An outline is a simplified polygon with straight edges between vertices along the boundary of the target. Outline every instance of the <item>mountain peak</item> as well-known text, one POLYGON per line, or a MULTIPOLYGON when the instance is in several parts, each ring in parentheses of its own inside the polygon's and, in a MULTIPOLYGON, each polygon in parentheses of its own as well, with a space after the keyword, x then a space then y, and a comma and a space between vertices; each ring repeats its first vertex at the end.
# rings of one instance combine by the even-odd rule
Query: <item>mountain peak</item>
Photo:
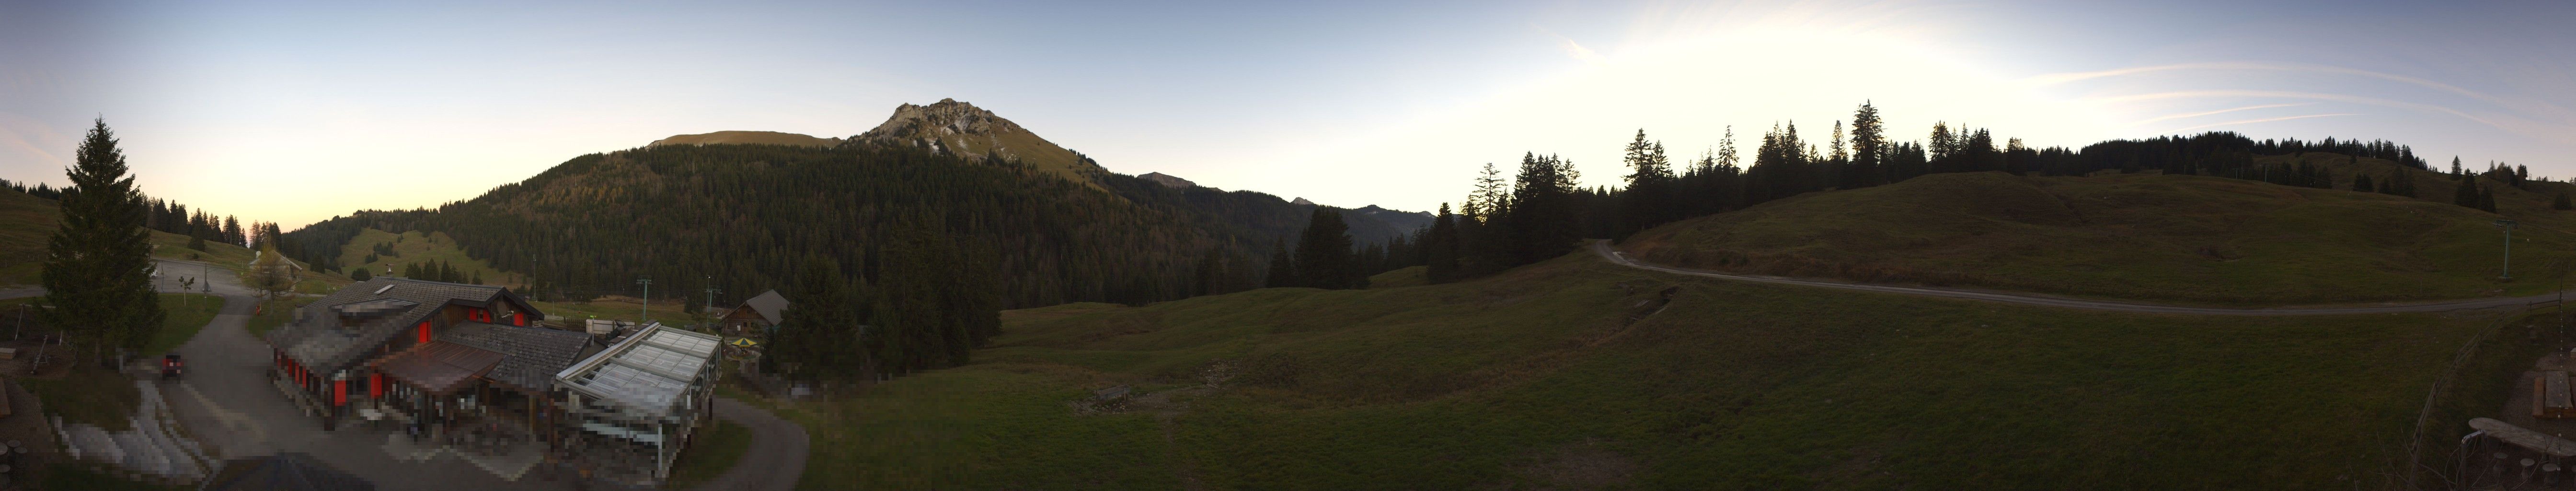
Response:
POLYGON ((1291 201, 1291 204, 1305 206, 1314 206, 1317 204, 1300 196, 1291 201))
POLYGON ((918 145, 936 152, 980 161, 991 154, 1078 182, 1094 186, 1091 176, 1107 172, 1090 160, 1039 137, 1018 124, 970 103, 948 98, 929 105, 902 104, 881 124, 842 143, 846 145, 862 144, 918 145))
POLYGON ((976 135, 989 136, 1007 132, 1026 132, 1024 128, 987 110, 948 97, 927 106, 907 103, 898 106, 893 115, 880 125, 852 138, 871 140, 900 140, 925 134, 952 135, 976 135))

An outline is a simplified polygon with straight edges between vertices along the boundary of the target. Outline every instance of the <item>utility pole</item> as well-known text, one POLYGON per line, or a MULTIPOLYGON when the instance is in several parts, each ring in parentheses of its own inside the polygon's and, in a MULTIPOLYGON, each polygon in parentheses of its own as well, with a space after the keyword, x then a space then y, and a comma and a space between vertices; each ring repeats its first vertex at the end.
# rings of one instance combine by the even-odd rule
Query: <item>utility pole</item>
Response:
POLYGON ((713 305, 713 299, 716 294, 721 292, 712 284, 712 275, 707 275, 707 285, 706 289, 707 295, 707 299, 705 304, 703 304, 703 308, 712 309, 713 305))
POLYGON ((2510 235, 2514 228, 2518 225, 2516 221, 2508 219, 2495 220, 2493 224, 2504 229, 2505 245, 2504 249, 2505 255, 2503 263, 2503 269, 2500 279, 2505 280, 2510 280, 2510 248, 2511 240, 2510 235))
POLYGON ((649 286, 652 280, 647 276, 638 279, 637 283, 642 286, 644 296, 639 298, 639 317, 638 326, 645 324, 649 319, 649 286))

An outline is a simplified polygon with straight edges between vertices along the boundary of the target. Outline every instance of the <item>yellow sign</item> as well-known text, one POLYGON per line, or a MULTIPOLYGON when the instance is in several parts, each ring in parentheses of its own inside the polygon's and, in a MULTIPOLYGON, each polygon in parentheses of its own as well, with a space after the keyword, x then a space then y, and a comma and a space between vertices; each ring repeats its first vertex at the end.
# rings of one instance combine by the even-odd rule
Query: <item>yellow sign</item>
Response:
POLYGON ((748 338, 737 338, 727 343, 732 346, 745 348, 754 347, 759 343, 748 338))

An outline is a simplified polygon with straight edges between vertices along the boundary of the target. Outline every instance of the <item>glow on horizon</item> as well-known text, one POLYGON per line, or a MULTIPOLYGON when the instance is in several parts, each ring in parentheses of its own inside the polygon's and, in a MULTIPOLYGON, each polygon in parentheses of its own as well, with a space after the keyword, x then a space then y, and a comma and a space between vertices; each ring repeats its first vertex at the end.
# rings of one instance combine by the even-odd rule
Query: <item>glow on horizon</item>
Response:
POLYGON ((609 11, 566 5, 365 6, 290 2, 154 8, 93 4, 110 16, 19 15, 0 5, 0 59, 0 178, 57 183, 88 117, 102 113, 119 132, 146 192, 221 213, 295 226, 362 208, 403 209, 466 199, 582 154, 631 148, 671 134, 760 129, 841 138, 874 126, 898 104, 954 98, 987 107, 1120 173, 1165 172, 1218 188, 1255 190, 1330 204, 1424 210, 1459 199, 1482 163, 1509 169, 1525 151, 1573 158, 1590 186, 1620 183, 1619 148, 1642 127, 1680 162, 1714 147, 1728 126, 1747 153, 1773 125, 1793 123, 1817 147, 1864 100, 1880 108, 1891 139, 1922 140, 1934 120, 1980 127, 2038 148, 2203 131, 2236 131, 2258 138, 2384 138, 2416 146, 2419 154, 2530 164, 2538 174, 2570 174, 2561 149, 2576 143, 2576 71, 2553 54, 2576 48, 2576 38, 2521 5, 2158 5, 1860 0, 1649 2, 1628 4, 1059 5, 936 6, 774 2, 722 8, 680 2, 609 11), (886 22, 970 12, 983 23, 972 37, 929 23, 886 22), (2406 19, 2358 40, 2319 34, 2374 19, 2406 19), (2241 22, 2205 22, 2191 11, 2224 7, 2241 22), (911 50, 922 39, 944 39, 942 51, 911 50), (2350 17, 2307 27, 2317 11, 2350 17))

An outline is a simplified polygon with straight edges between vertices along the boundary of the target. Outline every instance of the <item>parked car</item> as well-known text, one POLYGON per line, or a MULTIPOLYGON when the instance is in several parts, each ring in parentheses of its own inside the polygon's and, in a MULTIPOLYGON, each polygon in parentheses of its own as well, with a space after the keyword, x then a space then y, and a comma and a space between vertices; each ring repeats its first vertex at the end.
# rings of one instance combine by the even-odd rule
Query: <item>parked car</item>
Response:
POLYGON ((181 375, 184 367, 184 363, 180 355, 174 353, 170 354, 166 354, 162 361, 162 375, 165 380, 178 379, 181 375))

